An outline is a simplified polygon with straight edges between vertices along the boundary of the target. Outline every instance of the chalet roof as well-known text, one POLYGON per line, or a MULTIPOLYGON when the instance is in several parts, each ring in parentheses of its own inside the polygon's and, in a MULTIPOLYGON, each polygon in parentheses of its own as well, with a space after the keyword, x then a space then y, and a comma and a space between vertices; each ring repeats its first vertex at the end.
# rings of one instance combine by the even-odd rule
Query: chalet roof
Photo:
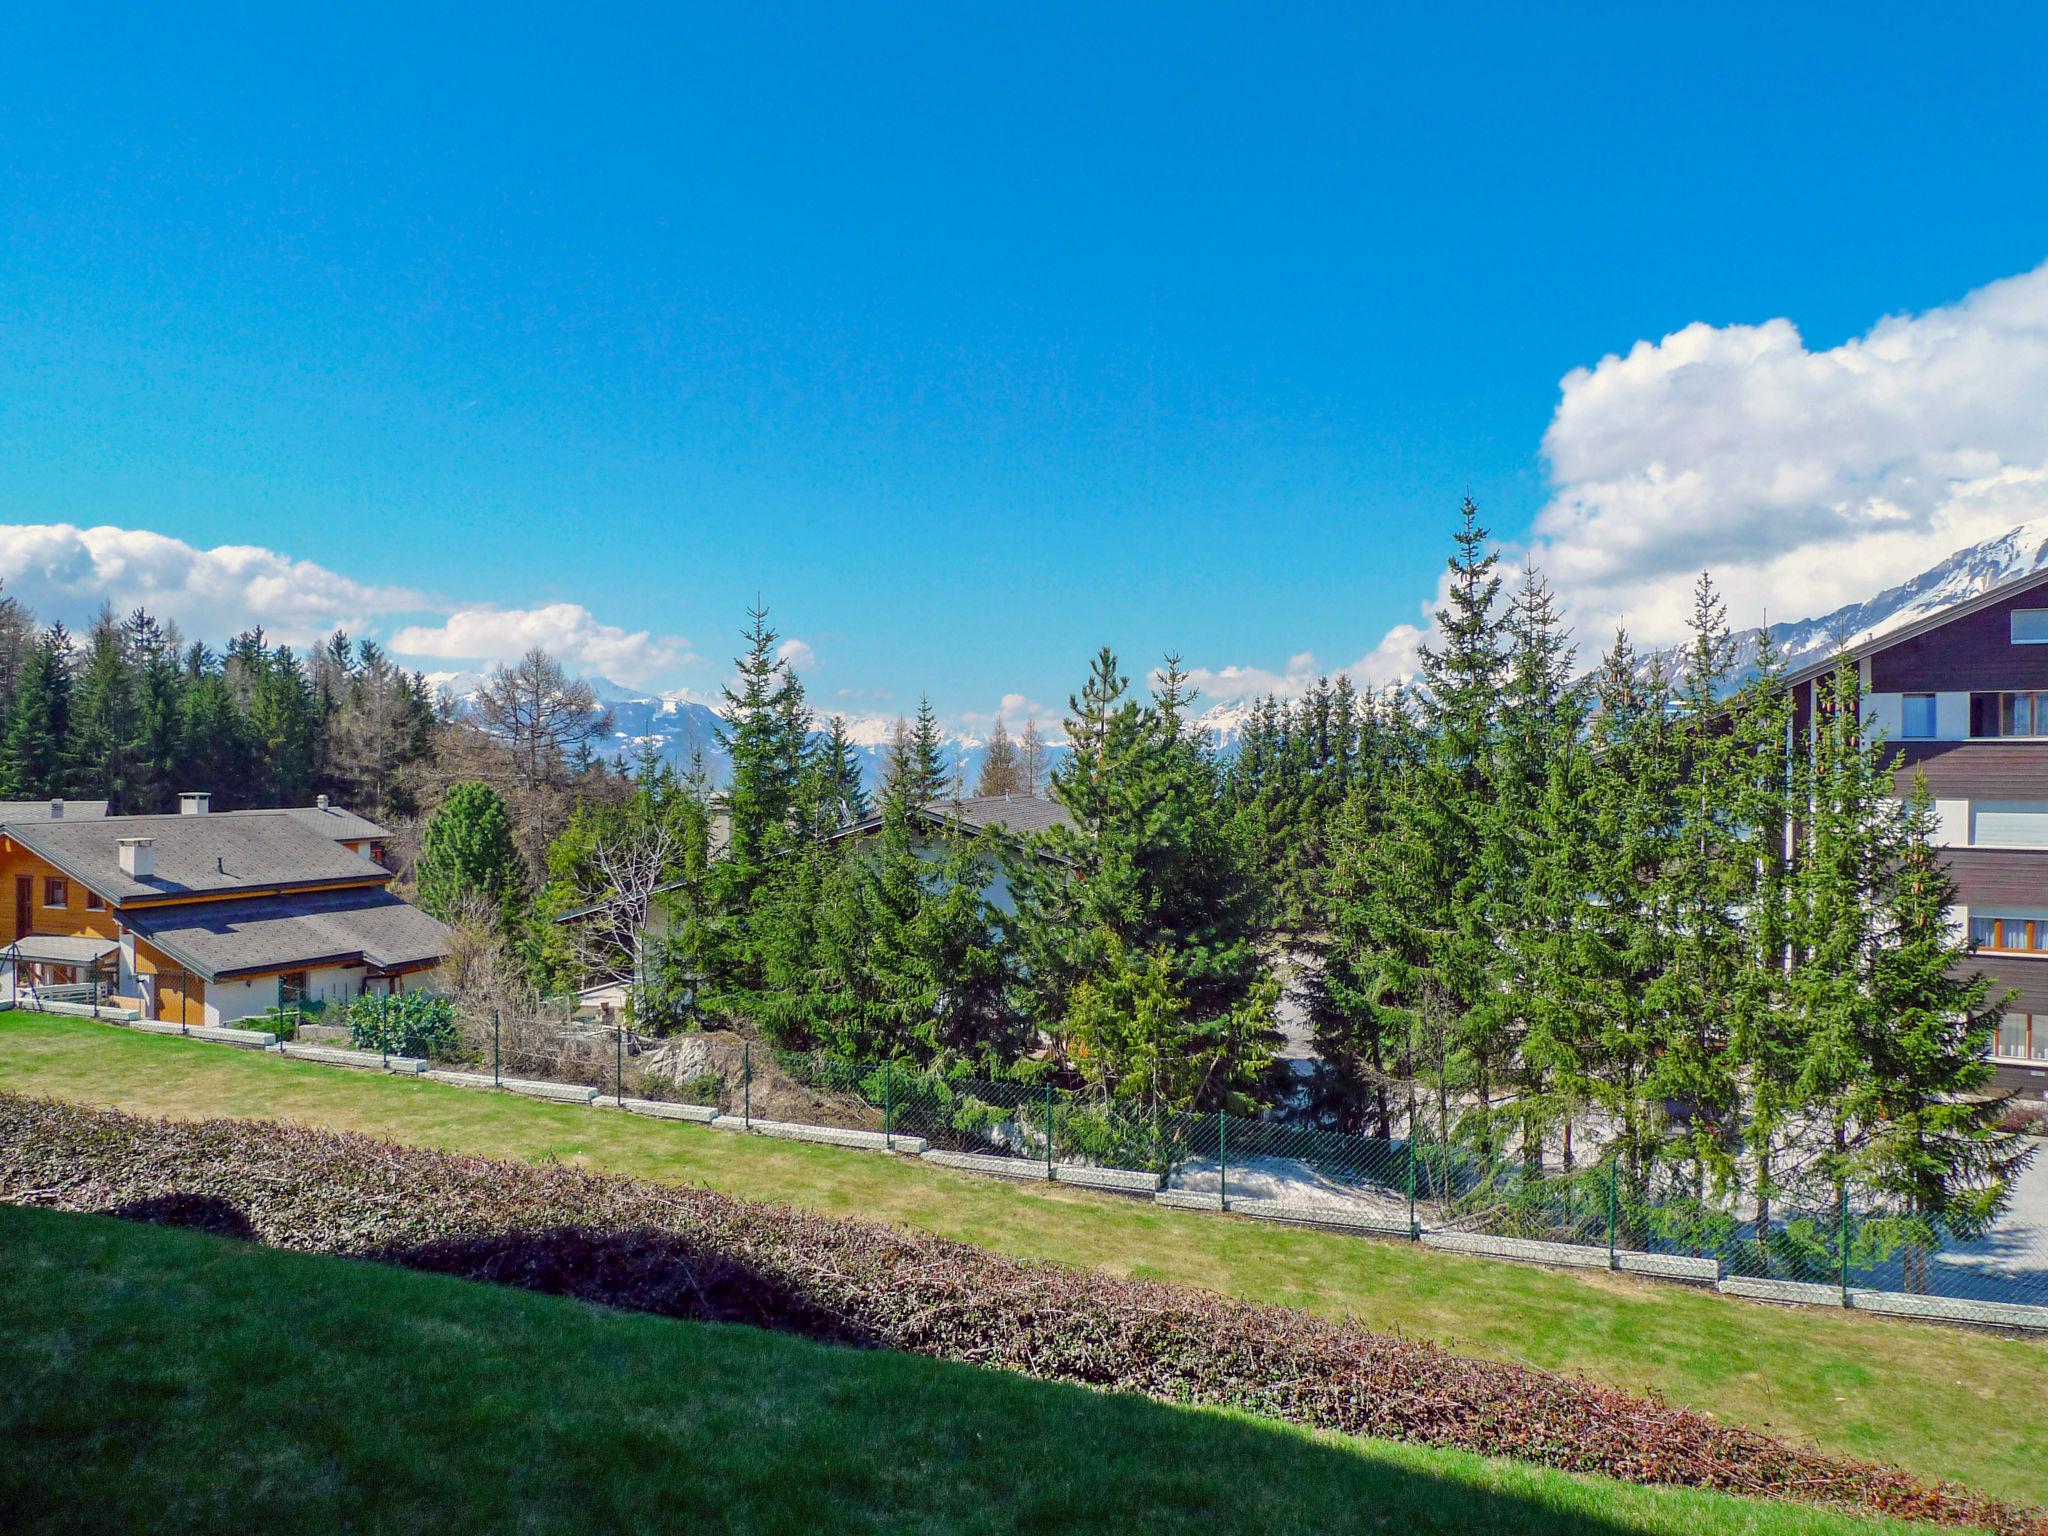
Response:
POLYGON ((1859 661, 2048 583, 2048 566, 1995 585, 1973 597, 1942 608, 1909 623, 1880 632, 1844 650, 1787 673, 1782 686, 1790 688, 1831 673, 1842 659, 1859 661))
MULTIPOLYGON (((993 832, 1019 839, 1060 826, 1073 826, 1073 817, 1066 807, 1052 800, 1026 795, 1000 795, 939 801, 920 808, 916 814, 939 827, 978 833, 993 832)), ((878 808, 867 816, 840 829, 834 836, 862 835, 880 829, 884 816, 878 808)))
MULTIPOLYGON (((0 800, 0 824, 10 820, 56 819, 52 814, 53 805, 60 803, 50 800, 0 800)), ((107 815, 109 802, 105 800, 62 800, 64 818, 102 818, 107 815)))
POLYGON ((323 806, 287 807, 277 811, 236 811, 224 813, 211 813, 240 816, 273 814, 287 815, 337 841, 380 840, 391 836, 389 830, 355 812, 331 804, 323 806))
POLYGON ((66 935, 31 934, 21 936, 0 952, 0 958, 29 962, 74 965, 93 965, 119 949, 119 941, 88 934, 66 935))
POLYGON ((440 922, 384 889, 349 890, 144 908, 124 916, 124 923, 163 953, 208 981, 240 974, 319 965, 363 963, 380 972, 438 962, 449 950, 449 932, 440 922))
POLYGON ((321 885, 388 880, 389 872, 346 847, 292 811, 253 811, 202 815, 167 814, 56 821, 10 820, 0 823, 0 831, 117 905, 165 897, 224 895, 285 885, 321 885), (136 836, 154 839, 154 874, 140 881, 120 870, 119 840, 136 836))

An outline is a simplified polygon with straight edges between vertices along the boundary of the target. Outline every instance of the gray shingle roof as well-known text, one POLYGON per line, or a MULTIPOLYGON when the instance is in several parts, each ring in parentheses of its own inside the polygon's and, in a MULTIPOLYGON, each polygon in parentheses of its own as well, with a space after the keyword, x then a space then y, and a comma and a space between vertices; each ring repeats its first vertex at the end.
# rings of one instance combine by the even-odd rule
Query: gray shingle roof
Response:
POLYGON ((137 934, 208 980, 242 972, 361 961, 380 971, 438 960, 448 952, 449 931, 435 919, 386 890, 353 890, 139 909, 123 919, 137 934))
POLYGON ((335 840, 374 840, 389 837, 389 830, 359 814, 337 806, 316 806, 283 808, 279 811, 237 811, 224 814, 240 815, 285 814, 335 840))
MULTIPOLYGON (((1072 814, 1059 803, 1032 795, 974 797, 933 802, 920 813, 929 821, 947 823, 971 832, 994 831, 1018 840, 1057 826, 1073 826, 1072 814)), ((883 826, 883 814, 878 808, 865 818, 844 827, 831 835, 836 838, 873 832, 883 826)))
POLYGON ((1073 826, 1073 817, 1066 807, 1052 800, 1035 796, 1017 795, 976 797, 936 803, 931 809, 977 830, 996 829, 1020 837, 1048 830, 1056 826, 1073 826))
POLYGON ((119 816, 93 820, 10 821, 3 824, 8 836, 116 903, 166 896, 225 894, 285 884, 306 885, 389 878, 388 871, 345 847, 289 810, 200 815, 119 816), (153 837, 155 870, 152 878, 140 882, 120 871, 118 840, 129 837, 153 837))
POLYGON ((24 961, 80 965, 93 964, 119 948, 119 941, 88 935, 43 935, 31 933, 23 936, 0 952, 0 956, 10 960, 18 958, 24 961))
MULTIPOLYGON (((0 822, 11 820, 52 820, 51 811, 52 802, 48 800, 0 800, 0 822)), ((68 800, 63 802, 65 818, 101 818, 107 815, 109 802, 105 800, 68 800)))

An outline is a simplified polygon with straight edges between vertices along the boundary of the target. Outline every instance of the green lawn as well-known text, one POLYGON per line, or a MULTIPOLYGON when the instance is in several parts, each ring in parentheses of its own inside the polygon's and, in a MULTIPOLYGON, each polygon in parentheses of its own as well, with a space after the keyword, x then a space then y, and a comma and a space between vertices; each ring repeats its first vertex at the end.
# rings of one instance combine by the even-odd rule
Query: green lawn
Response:
POLYGON ((75 1020, 0 1013, 0 1087, 163 1115, 264 1117, 349 1129, 450 1150, 561 1161, 920 1227, 1002 1251, 1216 1288, 1436 1339, 1456 1349, 1571 1370, 1856 1456, 1889 1461, 1927 1477, 1951 1477, 2002 1497, 2041 1503, 2048 1484, 2048 1418, 2040 1410, 2048 1344, 1855 1315, 1765 1308, 1690 1289, 1599 1274, 1565 1273, 1436 1253, 1408 1246, 1161 1209, 1135 1201, 955 1174, 910 1160, 760 1138, 315 1065, 75 1020))
POLYGON ((106 1531, 703 1529, 742 1532, 1244 1531, 1262 1536, 1349 1531, 1873 1533, 1908 1529, 1790 1506, 1576 1477, 1468 1455, 1316 1435, 1242 1416, 1175 1407, 886 1352, 836 1349, 771 1334, 607 1312, 571 1301, 88 1216, 0 1207, 0 1272, 7 1276, 0 1369, 0 1529, 106 1531))

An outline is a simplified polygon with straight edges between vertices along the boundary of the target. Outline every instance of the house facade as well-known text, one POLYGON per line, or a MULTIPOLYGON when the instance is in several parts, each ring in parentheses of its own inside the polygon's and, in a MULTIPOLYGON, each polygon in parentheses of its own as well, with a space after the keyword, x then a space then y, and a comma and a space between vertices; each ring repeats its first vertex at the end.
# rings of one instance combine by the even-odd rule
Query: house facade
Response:
MULTIPOLYGON (((1859 672, 1863 716, 1901 756, 1896 785, 1903 798, 1917 772, 1924 772, 1936 805, 1947 862, 1959 888, 1958 917, 1976 946, 1976 967, 1993 980, 1995 992, 2016 991, 1992 1053, 2000 1087, 2048 1098, 2048 570, 2009 583, 1848 650, 1859 672)), ((1831 660, 1790 674, 1796 729, 1802 737, 1810 732, 1835 663, 1831 660)))
POLYGON ((322 801, 310 807, 212 814, 208 795, 187 794, 177 814, 124 816, 10 815, 0 820, 0 954, 12 990, 97 984, 105 1002, 149 1018, 215 1026, 305 1001, 344 1002, 362 994, 428 986, 448 948, 446 928, 390 891, 392 873, 379 862, 386 833, 372 822, 322 801))

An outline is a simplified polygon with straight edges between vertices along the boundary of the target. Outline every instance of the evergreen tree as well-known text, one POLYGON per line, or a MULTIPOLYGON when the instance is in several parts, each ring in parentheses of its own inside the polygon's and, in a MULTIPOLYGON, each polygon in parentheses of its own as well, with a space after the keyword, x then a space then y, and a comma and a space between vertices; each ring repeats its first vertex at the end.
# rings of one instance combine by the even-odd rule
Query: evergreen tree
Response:
POLYGON ((887 792, 898 796, 913 810, 933 805, 947 796, 949 773, 939 721, 927 697, 921 696, 915 723, 900 731, 892 742, 886 770, 887 792))
POLYGON ((63 625, 57 622, 46 629, 21 665, 5 738, 0 741, 0 795, 31 800, 69 794, 73 777, 71 704, 71 642, 63 625))
POLYGON ((1721 703, 1735 652, 1723 605, 1707 574, 1697 582, 1678 706, 1677 739, 1685 779, 1674 808, 1674 835, 1660 883, 1662 913, 1670 934, 1670 963, 1651 984, 1652 1003, 1662 1017, 1663 1037, 1654 1068, 1654 1090, 1678 1108, 1669 1155, 1690 1167, 1695 1198, 1733 1185, 1738 1134, 1737 1062, 1730 1048, 1730 1029, 1749 947, 1741 916, 1757 854, 1730 801, 1741 778, 1721 703))
POLYGON ((975 795, 983 797, 1023 795, 1027 792, 1023 769, 1016 746, 999 714, 994 722, 984 753, 975 788, 975 795))
POLYGON ((816 747, 814 767, 824 786, 824 797, 835 826, 863 820, 870 812, 871 805, 853 743, 848 735, 845 717, 835 713, 831 718, 827 731, 816 747))
POLYGON ((1035 721, 1028 717, 1018 739, 1018 756, 1022 782, 1022 793, 1035 797, 1043 792, 1049 767, 1048 754, 1035 721))
POLYGON ((1052 1036, 1064 1062, 1107 1096, 1164 1095, 1177 1104, 1238 1105, 1258 1093, 1273 1045, 1272 1010, 1279 992, 1255 946, 1256 884, 1220 799, 1220 776, 1213 759, 1183 722, 1187 696, 1167 681, 1167 709, 1133 700, 1112 652, 1102 649, 1080 694, 1070 699, 1069 754, 1052 775, 1052 793, 1074 820, 1039 837, 1009 865, 1018 907, 1012 926, 1027 1009, 1052 1036), (1157 1042, 1136 1056, 1123 1007, 1137 997, 1132 977, 1163 968, 1172 998, 1174 1071, 1155 1070, 1157 1042))
POLYGON ((109 610, 102 609, 91 628, 74 711, 73 793, 109 800, 109 809, 118 814, 139 809, 135 802, 136 754, 139 722, 133 672, 123 630, 109 610))
POLYGON ((501 795, 486 783, 467 781, 452 786, 444 803, 430 820, 424 834, 416 876, 419 905, 434 915, 451 920, 459 915, 470 898, 481 897, 508 923, 525 895, 525 868, 514 840, 510 811, 501 795))
POLYGON ((159 622, 139 607, 126 622, 129 644, 137 671, 133 798, 137 811, 167 810, 176 791, 172 782, 180 759, 182 690, 174 641, 159 622))
POLYGON ((1949 1242, 1980 1239, 2010 1202, 2013 1181, 2037 1153, 2017 1134, 1998 1129, 2005 1103, 1987 1092, 1992 1075, 1989 1059, 2006 999, 1990 1000, 1987 979, 1969 970, 1970 946, 1951 927, 1957 889, 1937 846, 1938 825, 1924 772, 1915 770, 1895 858, 1883 871, 1877 896, 1884 932, 1871 957, 1871 990, 1878 1027, 1869 1035, 1870 1129, 1858 1161, 1857 1175, 1887 1206, 1872 1233, 1887 1250, 1903 1250, 1905 1289, 1928 1290, 1928 1255, 1949 1242))

